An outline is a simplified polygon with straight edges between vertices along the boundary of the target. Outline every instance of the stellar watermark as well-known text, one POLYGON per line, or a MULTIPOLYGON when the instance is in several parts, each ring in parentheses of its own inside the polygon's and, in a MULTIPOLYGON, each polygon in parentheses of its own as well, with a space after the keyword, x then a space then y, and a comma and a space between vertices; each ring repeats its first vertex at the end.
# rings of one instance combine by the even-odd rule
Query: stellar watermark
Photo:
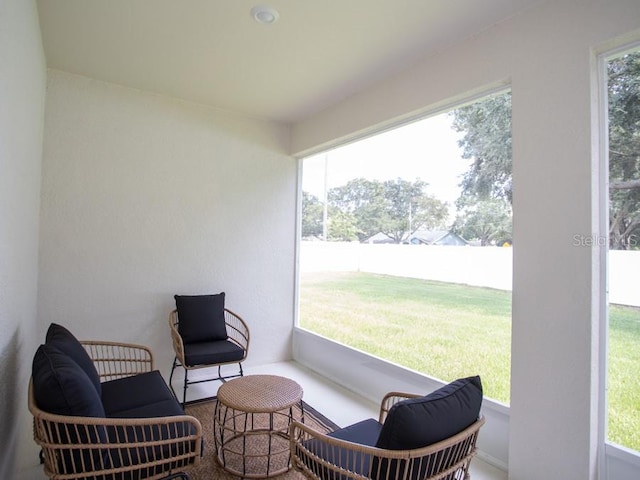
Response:
POLYGON ((627 249, 635 247, 640 244, 640 240, 637 235, 633 234, 627 237, 617 235, 611 236, 598 235, 594 234, 589 235, 575 234, 572 238, 572 246, 579 247, 607 246, 614 245, 622 246, 627 249))

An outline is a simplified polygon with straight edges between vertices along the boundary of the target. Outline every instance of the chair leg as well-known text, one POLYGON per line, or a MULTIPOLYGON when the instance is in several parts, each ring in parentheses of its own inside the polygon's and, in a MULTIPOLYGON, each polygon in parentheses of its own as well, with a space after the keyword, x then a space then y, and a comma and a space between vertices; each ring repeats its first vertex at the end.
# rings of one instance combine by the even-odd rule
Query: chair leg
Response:
POLYGON ((169 385, 174 396, 177 400, 177 396, 173 387, 172 380, 174 373, 175 370, 177 366, 177 357, 174 357, 174 359, 171 370, 169 380, 169 385))
POLYGON ((186 394, 188 386, 188 372, 187 368, 183 366, 184 370, 184 379, 183 394, 183 398, 182 405, 184 409, 184 407, 186 403, 186 394))
POLYGON ((242 364, 243 363, 239 362, 239 369, 241 378, 243 375, 243 371, 242 364))

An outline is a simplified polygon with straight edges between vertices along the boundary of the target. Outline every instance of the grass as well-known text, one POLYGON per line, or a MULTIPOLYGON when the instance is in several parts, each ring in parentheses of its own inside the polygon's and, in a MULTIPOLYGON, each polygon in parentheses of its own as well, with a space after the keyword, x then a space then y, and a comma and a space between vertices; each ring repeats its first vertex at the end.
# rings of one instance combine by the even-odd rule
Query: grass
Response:
MULTIPOLYGON (((511 325, 511 292, 463 285, 363 273, 311 273, 300 276, 300 326, 350 346, 445 381, 476 374, 482 375, 485 396, 509 404, 511 325)), ((640 309, 611 305, 610 310, 609 359, 609 409, 608 440, 640 451, 640 383, 635 375, 640 366, 640 309)))

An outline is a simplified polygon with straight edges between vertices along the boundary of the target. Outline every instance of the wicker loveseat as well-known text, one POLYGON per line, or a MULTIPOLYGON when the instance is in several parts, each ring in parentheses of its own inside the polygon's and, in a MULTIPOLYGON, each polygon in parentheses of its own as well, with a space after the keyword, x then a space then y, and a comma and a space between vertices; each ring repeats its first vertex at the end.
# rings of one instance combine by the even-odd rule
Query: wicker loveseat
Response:
POLYGON ((293 467, 312 480, 469 480, 469 465, 476 453, 476 442, 479 431, 486 420, 479 414, 482 398, 480 376, 459 379, 426 396, 393 392, 386 394, 381 403, 379 419, 368 419, 330 433, 326 435, 296 421, 290 426, 290 448, 293 467))
POLYGON ((78 342, 67 329, 52 323, 47 333, 46 343, 39 347, 34 357, 32 375, 29 387, 29 409, 34 418, 34 439, 41 448, 45 474, 52 479, 101 479, 108 480, 178 478, 189 478, 181 470, 200 461, 202 445, 202 427, 196 418, 187 416, 157 370, 153 370, 153 358, 149 349, 138 345, 107 342, 78 342))

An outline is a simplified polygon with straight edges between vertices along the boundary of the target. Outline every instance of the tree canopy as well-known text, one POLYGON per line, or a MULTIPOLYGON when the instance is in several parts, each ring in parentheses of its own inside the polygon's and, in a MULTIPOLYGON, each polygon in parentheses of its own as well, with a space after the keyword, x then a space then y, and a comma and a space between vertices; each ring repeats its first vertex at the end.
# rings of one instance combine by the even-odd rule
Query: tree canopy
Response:
MULTIPOLYGON (((348 181, 345 185, 328 190, 328 240, 347 241, 355 240, 364 241, 378 233, 384 233, 396 243, 400 243, 405 240, 413 233, 422 228, 442 228, 445 224, 448 214, 448 207, 446 203, 426 193, 427 183, 419 179, 412 181, 401 179, 381 181, 356 178, 348 181)), ((323 204, 317 198, 307 192, 303 192, 302 219, 302 237, 314 236, 319 237, 322 233, 323 204)))
POLYGON ((610 209, 610 249, 623 249, 638 248, 640 243, 640 51, 613 59, 608 62, 608 98, 610 209))
POLYGON ((363 241, 380 232, 385 234, 396 243, 400 243, 420 228, 437 228, 443 226, 448 214, 447 204, 426 193, 427 184, 419 179, 412 181, 401 179, 381 181, 358 178, 350 180, 343 186, 331 189, 328 193, 329 205, 342 213, 351 215, 355 222, 357 239, 363 241))
POLYGON ((494 95, 452 111, 453 121, 452 125, 455 130, 464 134, 458 145, 463 148, 462 158, 473 160, 471 167, 464 175, 461 184, 463 197, 485 200, 491 198, 502 198, 512 204, 512 152, 511 129, 511 92, 494 95))
POLYGON ((479 239, 481 246, 485 246, 493 244, 501 245, 506 242, 511 242, 512 238, 512 218, 511 207, 506 200, 499 198, 495 198, 467 204, 468 205, 464 206, 459 205, 459 212, 453 225, 452 230, 467 239, 479 239))

